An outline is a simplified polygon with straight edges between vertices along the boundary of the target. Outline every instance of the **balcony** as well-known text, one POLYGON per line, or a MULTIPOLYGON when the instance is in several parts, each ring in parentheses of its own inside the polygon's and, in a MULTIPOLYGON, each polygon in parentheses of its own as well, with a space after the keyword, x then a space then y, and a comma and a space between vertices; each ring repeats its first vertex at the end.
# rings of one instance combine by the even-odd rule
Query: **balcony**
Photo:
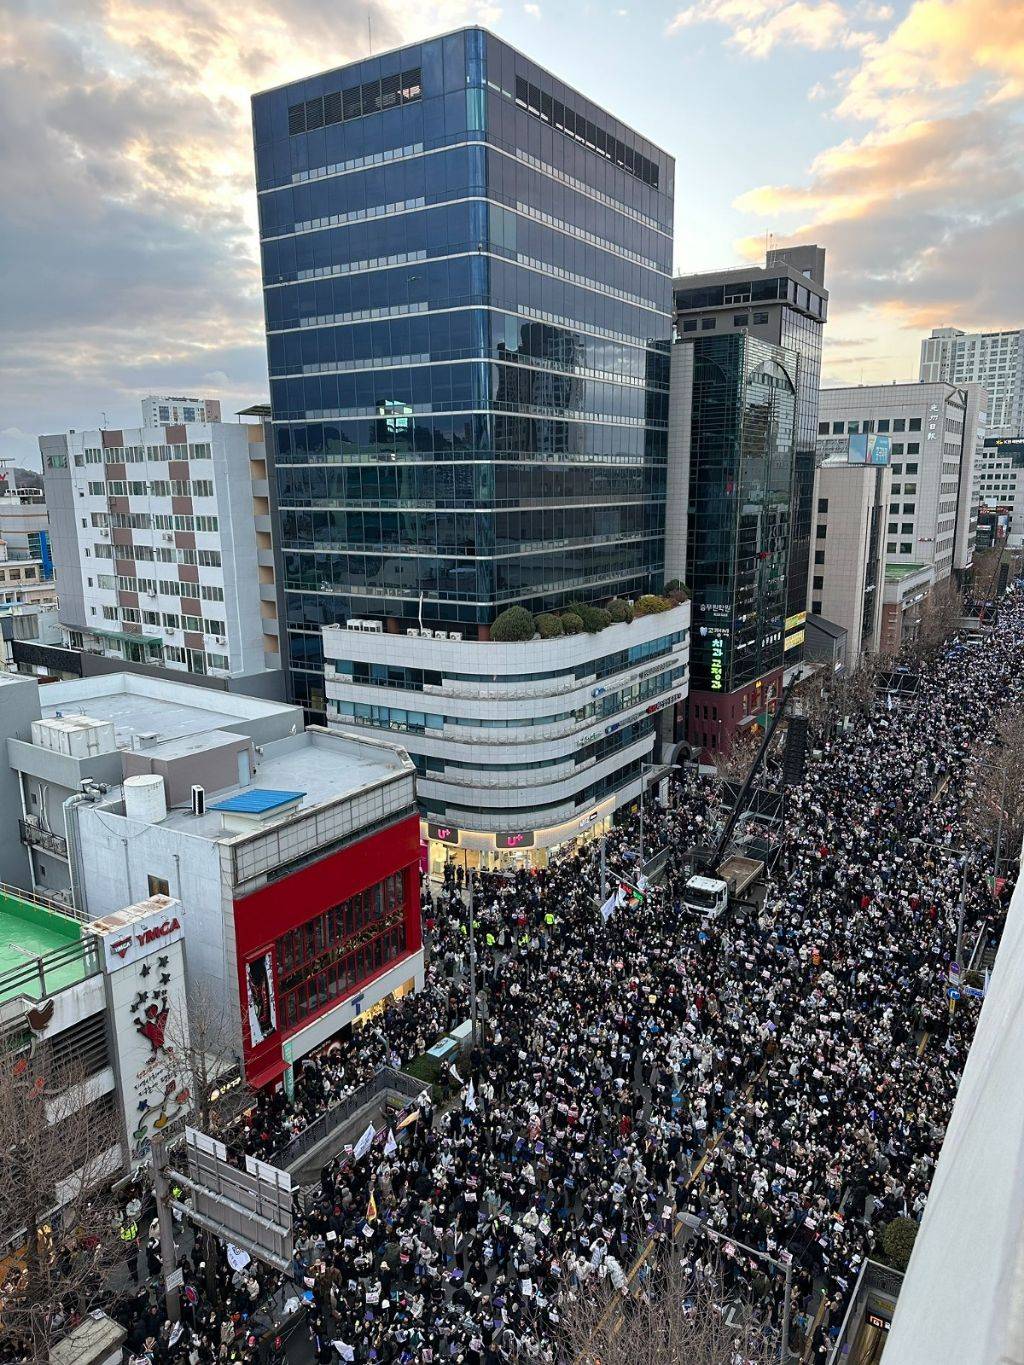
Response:
POLYGON ((22 842, 31 847, 35 847, 64 859, 68 857, 67 844, 65 838, 44 829, 31 817, 19 821, 22 842))

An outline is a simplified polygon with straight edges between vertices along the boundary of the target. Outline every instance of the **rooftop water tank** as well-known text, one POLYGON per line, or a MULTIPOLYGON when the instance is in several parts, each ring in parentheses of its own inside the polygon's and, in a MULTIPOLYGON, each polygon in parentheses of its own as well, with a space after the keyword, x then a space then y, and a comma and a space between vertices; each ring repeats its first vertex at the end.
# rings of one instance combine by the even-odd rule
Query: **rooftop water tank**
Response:
POLYGON ((125 814, 128 818, 147 824, 157 824, 167 817, 167 809, 164 780, 160 774, 142 774, 126 778, 123 785, 125 810, 125 814))

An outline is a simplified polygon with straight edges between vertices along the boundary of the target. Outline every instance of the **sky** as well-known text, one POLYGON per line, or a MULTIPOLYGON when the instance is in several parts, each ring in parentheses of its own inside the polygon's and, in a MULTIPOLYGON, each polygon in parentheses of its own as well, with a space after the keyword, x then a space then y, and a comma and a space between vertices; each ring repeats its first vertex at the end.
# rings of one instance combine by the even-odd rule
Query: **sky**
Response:
POLYGON ((986 330, 1024 325, 1024 0, 585 0, 51 0, 0 0, 0 455, 38 466, 36 437, 43 432, 139 424, 138 398, 151 391, 219 396, 228 412, 267 397, 249 109, 251 92, 471 22, 485 24, 651 138, 676 158, 676 266, 686 272, 763 259, 765 244, 813 241, 827 247, 831 318, 826 328, 825 384, 916 379, 920 338, 937 325, 986 330))

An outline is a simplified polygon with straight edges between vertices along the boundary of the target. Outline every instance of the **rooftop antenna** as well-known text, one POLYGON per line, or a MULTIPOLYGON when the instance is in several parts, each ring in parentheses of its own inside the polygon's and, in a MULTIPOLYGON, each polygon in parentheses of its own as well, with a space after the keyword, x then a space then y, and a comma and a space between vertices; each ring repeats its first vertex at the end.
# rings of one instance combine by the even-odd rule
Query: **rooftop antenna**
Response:
POLYGON ((102 421, 102 425, 105 430, 108 420, 106 411, 102 411, 101 414, 102 421))
POLYGON ((368 43, 368 49, 370 54, 372 55, 373 46, 372 33, 372 18, 369 12, 367 15, 368 43))

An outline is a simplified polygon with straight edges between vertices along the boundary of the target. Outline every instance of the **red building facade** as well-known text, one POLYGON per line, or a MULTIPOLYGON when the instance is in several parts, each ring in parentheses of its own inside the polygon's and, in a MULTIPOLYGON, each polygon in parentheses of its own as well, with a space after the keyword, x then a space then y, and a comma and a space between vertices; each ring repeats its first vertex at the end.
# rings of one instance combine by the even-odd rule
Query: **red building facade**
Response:
POLYGON ((410 978, 423 969, 419 893, 419 819, 413 814, 233 902, 245 1075, 250 1084, 260 1086, 275 1082, 285 1070, 284 1044, 318 1022, 324 1038, 351 1021, 355 1014, 382 998, 374 984, 395 978, 395 970, 408 961, 410 978))

